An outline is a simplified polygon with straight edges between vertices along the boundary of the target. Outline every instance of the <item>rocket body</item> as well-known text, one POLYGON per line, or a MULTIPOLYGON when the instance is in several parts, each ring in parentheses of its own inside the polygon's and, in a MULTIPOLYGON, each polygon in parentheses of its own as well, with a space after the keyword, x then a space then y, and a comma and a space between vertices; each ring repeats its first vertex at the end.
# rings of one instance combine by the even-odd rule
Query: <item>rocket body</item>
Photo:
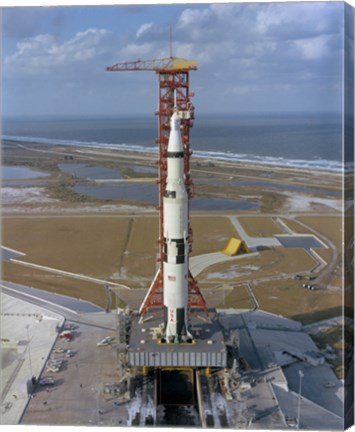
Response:
POLYGON ((163 200, 164 222, 164 251, 163 276, 165 319, 165 335, 167 342, 177 343, 191 337, 187 327, 188 283, 188 198, 184 178, 184 155, 180 127, 180 121, 178 116, 175 112, 171 119, 171 127, 167 152, 167 181, 163 200))

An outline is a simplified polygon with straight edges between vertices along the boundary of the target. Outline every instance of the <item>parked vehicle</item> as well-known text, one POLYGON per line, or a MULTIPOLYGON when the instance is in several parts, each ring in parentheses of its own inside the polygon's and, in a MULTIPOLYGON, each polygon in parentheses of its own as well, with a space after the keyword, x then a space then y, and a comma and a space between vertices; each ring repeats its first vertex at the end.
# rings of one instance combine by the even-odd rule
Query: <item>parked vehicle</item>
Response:
POLYGON ((63 364, 63 360, 61 360, 49 359, 47 364, 56 365, 61 366, 63 364))
POLYGON ((60 368, 59 367, 51 366, 47 366, 46 371, 47 372, 49 372, 56 373, 60 371, 60 368))
POLYGON ((64 327, 64 331, 66 331, 75 330, 78 326, 74 324, 70 323, 69 324, 65 324, 64 327))
POLYGON ((72 350, 68 349, 66 352, 65 357, 69 358, 74 356, 74 352, 72 350))
POLYGON ((49 376, 48 377, 44 377, 39 380, 39 385, 42 386, 51 386, 55 384, 55 381, 53 377, 49 376))
POLYGON ((62 360, 54 360, 52 359, 47 362, 47 366, 46 371, 49 372, 59 372, 62 366, 63 362, 62 360))
POLYGON ((108 337, 106 337, 99 342, 98 341, 97 346, 101 347, 102 346, 106 346, 111 344, 111 343, 114 339, 114 337, 106 336, 108 337))
POLYGON ((60 336, 59 334, 60 339, 64 339, 68 341, 71 341, 72 340, 74 336, 72 332, 73 331, 66 330, 62 332, 61 331, 60 336))

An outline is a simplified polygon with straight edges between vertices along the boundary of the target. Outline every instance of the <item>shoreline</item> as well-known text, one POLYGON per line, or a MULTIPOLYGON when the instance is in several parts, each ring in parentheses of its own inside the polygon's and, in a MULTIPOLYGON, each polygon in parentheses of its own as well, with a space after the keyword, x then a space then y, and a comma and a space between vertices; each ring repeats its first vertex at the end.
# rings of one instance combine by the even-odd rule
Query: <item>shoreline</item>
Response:
MULTIPOLYGON (((285 170, 308 173, 312 170, 317 173, 326 173, 338 175, 343 175, 348 173, 352 173, 354 168, 353 164, 348 168, 340 161, 329 161, 330 164, 338 164, 342 167, 335 168, 312 165, 313 161, 309 161, 301 159, 283 159, 278 163, 267 159, 280 159, 280 158, 269 156, 257 156, 261 158, 264 157, 264 160, 259 162, 248 159, 246 160, 238 159, 238 153, 223 152, 219 152, 195 150, 192 147, 192 163, 198 164, 199 162, 206 163, 216 163, 231 166, 239 166, 256 169, 285 170), (292 161, 297 161, 298 164, 292 164, 292 161), (307 167, 300 166, 309 163, 307 167), (216 155, 221 154, 221 156, 216 155)), ((8 137, 2 140, 3 147, 15 145, 19 147, 26 148, 26 146, 43 147, 58 153, 55 149, 62 148, 66 151, 73 150, 78 153, 84 152, 88 154, 108 156, 116 156, 121 153, 131 158, 142 159, 146 161, 149 159, 156 160, 158 156, 158 147, 130 146, 123 144, 108 144, 92 143, 97 145, 64 142, 60 140, 56 140, 52 143, 37 141, 28 141, 16 139, 9 139, 8 137)))
MULTIPOLYGON (((15 205, 41 203, 46 206, 51 205, 56 202, 86 205, 90 203, 111 203, 132 204, 141 206, 154 205, 151 201, 142 197, 139 184, 144 183, 145 187, 158 181, 157 156, 149 153, 130 151, 85 148, 72 146, 60 146, 37 144, 12 144, 4 147, 3 166, 22 166, 50 174, 50 176, 29 180, 23 179, 8 181, 4 179, 2 184, 7 186, 8 204, 15 205), (84 173, 73 171, 62 171, 60 166, 64 164, 113 169, 120 172, 120 180, 109 178, 103 180, 85 177, 84 173), (155 168, 154 173, 139 172, 139 166, 155 168), (130 186, 130 196, 120 188, 121 183, 130 186), (26 191, 21 191, 21 187, 27 187, 26 191)), ((212 208, 205 209, 211 212, 216 208, 226 211, 233 201, 233 206, 240 211, 247 205, 253 204, 258 211, 268 212, 277 208, 286 210, 287 206, 299 208, 298 202, 304 202, 304 208, 325 206, 333 209, 344 188, 344 175, 340 173, 285 167, 279 167, 231 161, 203 159, 192 159, 189 164, 194 183, 195 197, 203 200, 210 199, 212 208), (231 201, 227 203, 221 201, 231 201)), ((158 185, 155 192, 158 196, 158 185)))

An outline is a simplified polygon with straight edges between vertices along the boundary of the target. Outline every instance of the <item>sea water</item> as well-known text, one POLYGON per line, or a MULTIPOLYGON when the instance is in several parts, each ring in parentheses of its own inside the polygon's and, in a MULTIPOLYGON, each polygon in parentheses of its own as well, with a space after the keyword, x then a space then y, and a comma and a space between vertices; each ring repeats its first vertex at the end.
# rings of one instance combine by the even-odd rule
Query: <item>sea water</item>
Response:
MULTIPOLYGON (((307 169, 338 171, 343 170, 342 129, 342 120, 340 114, 270 114, 198 115, 191 130, 190 142, 195 158, 204 158, 246 162, 257 164, 283 166, 307 169)), ((154 143, 157 133, 157 117, 153 116, 130 116, 113 118, 29 119, 16 120, 4 119, 3 126, 3 139, 27 142, 109 148, 142 152, 157 152, 157 147, 154 143)))

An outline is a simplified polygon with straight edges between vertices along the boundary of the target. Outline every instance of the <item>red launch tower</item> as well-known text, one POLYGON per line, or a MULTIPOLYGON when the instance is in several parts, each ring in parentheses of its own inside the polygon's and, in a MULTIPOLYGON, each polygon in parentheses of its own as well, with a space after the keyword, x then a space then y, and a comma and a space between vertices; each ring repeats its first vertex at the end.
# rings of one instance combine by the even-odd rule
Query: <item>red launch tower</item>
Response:
MULTIPOLYGON (((189 71, 197 69, 197 62, 193 60, 188 60, 171 57, 170 58, 118 63, 105 69, 109 71, 155 71, 158 78, 158 92, 159 96, 158 107, 158 137, 156 141, 159 147, 159 232, 159 268, 139 311, 142 319, 149 308, 163 308, 163 258, 164 254, 163 243, 164 216, 163 207, 163 199, 166 186, 167 168, 167 148, 170 130, 170 119, 174 111, 175 103, 181 122, 181 132, 184 151, 184 164, 185 184, 189 199, 193 198, 193 184, 190 174, 190 157, 192 153, 190 146, 190 129, 193 125, 194 115, 194 107, 190 99, 194 94, 190 92, 189 71)), ((188 308, 202 309, 208 315, 205 301, 191 272, 189 270, 188 281, 188 308)), ((189 249, 191 253, 193 240, 191 228, 189 224, 189 249)))

